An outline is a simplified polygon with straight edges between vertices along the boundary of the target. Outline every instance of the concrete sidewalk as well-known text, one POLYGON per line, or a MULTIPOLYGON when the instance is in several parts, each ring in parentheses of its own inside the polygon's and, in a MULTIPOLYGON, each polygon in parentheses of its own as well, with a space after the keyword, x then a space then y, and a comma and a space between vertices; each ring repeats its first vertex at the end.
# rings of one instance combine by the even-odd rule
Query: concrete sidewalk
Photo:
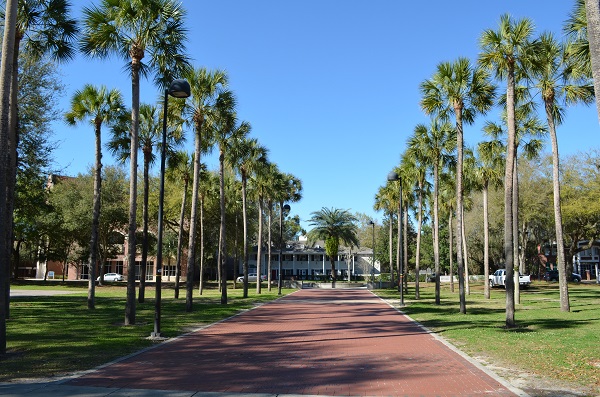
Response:
POLYGON ((0 385, 0 395, 17 396, 241 396, 296 396, 300 395, 347 396, 527 396, 524 392, 514 388, 416 324, 367 290, 342 290, 306 289, 200 330, 186 335, 64 382, 32 385, 0 385))

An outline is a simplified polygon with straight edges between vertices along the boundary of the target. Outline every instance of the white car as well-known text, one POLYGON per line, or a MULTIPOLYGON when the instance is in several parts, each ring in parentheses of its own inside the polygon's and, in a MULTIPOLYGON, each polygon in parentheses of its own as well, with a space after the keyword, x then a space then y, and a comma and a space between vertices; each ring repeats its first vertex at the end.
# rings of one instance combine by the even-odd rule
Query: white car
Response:
MULTIPOLYGON (((248 276, 248 282, 256 282, 257 280, 257 274, 255 273, 249 273, 248 276)), ((243 283, 244 281, 244 277, 243 275, 239 277, 235 280, 239 283, 243 283)), ((262 275, 261 278, 262 281, 266 281, 267 280, 267 276, 266 275, 262 275)))
MULTIPOLYGON (((123 281, 123 277, 121 274, 115 273, 105 273, 103 277, 103 281, 123 281)), ((99 278, 98 276, 97 281, 100 281, 100 277, 99 278)))

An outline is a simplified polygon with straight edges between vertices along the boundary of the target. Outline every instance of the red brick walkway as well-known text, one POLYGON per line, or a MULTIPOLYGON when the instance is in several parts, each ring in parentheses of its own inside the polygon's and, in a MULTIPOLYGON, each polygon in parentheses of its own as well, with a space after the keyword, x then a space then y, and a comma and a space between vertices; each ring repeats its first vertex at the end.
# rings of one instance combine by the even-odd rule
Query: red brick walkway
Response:
POLYGON ((513 396, 512 392, 491 376, 479 369, 367 290, 316 290, 300 290, 291 295, 157 347, 68 382, 72 385, 122 388, 195 391, 208 392, 349 396, 513 396))

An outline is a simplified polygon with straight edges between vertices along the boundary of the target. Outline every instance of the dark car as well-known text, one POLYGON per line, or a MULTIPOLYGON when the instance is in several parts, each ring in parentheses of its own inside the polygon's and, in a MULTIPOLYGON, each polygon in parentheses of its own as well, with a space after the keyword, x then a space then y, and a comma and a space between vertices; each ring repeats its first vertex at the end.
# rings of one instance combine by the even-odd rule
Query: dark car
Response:
MULTIPOLYGON (((547 281, 558 281, 559 279, 559 275, 558 270, 551 270, 546 272, 543 279, 547 281)), ((581 275, 580 275, 576 273, 571 273, 571 277, 570 277, 569 281, 574 282, 581 282, 581 275)))

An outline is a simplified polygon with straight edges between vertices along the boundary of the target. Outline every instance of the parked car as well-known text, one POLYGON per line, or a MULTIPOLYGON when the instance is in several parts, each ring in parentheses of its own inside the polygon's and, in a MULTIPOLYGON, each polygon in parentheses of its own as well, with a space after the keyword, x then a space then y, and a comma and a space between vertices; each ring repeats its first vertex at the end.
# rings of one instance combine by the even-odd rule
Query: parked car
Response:
MULTIPOLYGON (((248 276, 248 282, 256 282, 257 280, 257 274, 255 273, 249 273, 248 276)), ((243 275, 239 277, 235 280, 239 283, 243 283, 244 281, 244 277, 243 275)), ((266 281, 267 280, 267 276, 265 275, 261 275, 261 279, 262 281, 266 281)))
MULTIPOLYGON (((559 275, 558 270, 551 270, 546 272, 543 278, 544 280, 549 281, 558 281, 559 279, 559 275)), ((575 273, 571 273, 571 277, 570 277, 569 281, 574 282, 581 282, 582 278, 580 274, 575 273)))
MULTIPOLYGON (((489 276, 489 286, 492 288, 496 286, 500 286, 505 287, 505 283, 506 271, 505 269, 498 269, 494 274, 489 276)), ((521 287, 527 288, 531 284, 530 275, 519 275, 519 283, 521 287)))
MULTIPOLYGON (((123 281, 123 279, 124 279, 122 275, 117 273, 107 273, 103 275, 103 281, 108 281, 106 282, 113 281, 111 282, 118 281, 123 281)), ((97 279, 97 281, 100 281, 100 275, 97 279)))

